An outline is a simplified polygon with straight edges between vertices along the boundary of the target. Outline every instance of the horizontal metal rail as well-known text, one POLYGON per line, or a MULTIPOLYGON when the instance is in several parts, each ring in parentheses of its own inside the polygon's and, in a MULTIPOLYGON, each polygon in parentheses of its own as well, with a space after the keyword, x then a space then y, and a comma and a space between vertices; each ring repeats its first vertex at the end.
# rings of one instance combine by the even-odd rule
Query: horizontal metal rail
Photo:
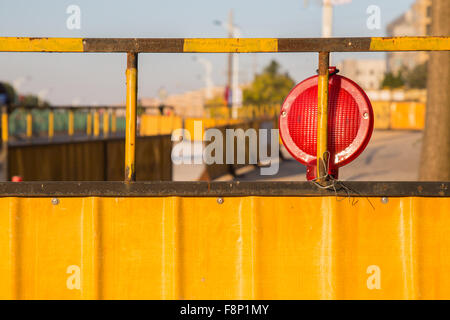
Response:
POLYGON ((269 52, 360 52, 383 51, 450 51, 450 37, 400 37, 348 38, 203 38, 76 38, 41 38, 19 37, 0 37, 0 52, 123 52, 146 53, 242 53, 269 52))
POLYGON ((269 197, 284 196, 302 197, 307 196, 333 196, 348 197, 450 197, 450 182, 374 182, 350 181, 340 182, 342 187, 336 187, 336 192, 325 189, 315 188, 313 183, 309 182, 199 182, 135 182, 131 184, 123 182, 72 182, 68 181, 62 182, 37 182, 15 182, 0 183, 0 193, 2 197, 84 197, 88 196, 117 197, 166 197, 170 196, 193 197, 231 197, 254 196, 265 196, 269 197))

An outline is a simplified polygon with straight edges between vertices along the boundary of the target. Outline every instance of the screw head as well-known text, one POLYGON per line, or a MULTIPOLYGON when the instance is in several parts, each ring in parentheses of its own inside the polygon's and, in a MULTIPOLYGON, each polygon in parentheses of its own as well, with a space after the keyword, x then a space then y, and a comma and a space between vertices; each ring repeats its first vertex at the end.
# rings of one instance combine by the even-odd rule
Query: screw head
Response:
POLYGON ((387 197, 383 197, 382 196, 381 201, 383 204, 386 204, 390 201, 389 200, 387 197))
POLYGON ((364 120, 365 119, 368 119, 369 117, 369 115, 366 111, 363 115, 364 120))
POLYGON ((57 198, 53 198, 51 201, 52 204, 54 205, 58 205, 59 203, 59 199, 57 198))
POLYGON ((219 204, 223 204, 224 200, 224 199, 220 197, 218 198, 217 199, 217 203, 219 204))
POLYGON ((287 115, 286 111, 283 111, 282 114, 283 118, 284 117, 287 115))

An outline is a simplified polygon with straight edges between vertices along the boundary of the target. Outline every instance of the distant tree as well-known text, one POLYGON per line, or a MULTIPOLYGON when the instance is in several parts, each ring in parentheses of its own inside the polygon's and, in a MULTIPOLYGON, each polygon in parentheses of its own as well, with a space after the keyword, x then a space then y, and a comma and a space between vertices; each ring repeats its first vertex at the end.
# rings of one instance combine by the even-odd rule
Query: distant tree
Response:
POLYGON ((403 77, 404 70, 399 70, 396 75, 395 73, 389 72, 385 73, 381 86, 383 88, 395 89, 403 87, 405 85, 405 81, 403 77))
POLYGON ((221 95, 216 95, 216 96, 210 99, 205 102, 205 108, 217 107, 221 107, 226 106, 226 102, 223 96, 221 95))
POLYGON ((412 70, 408 71, 407 75, 405 78, 406 84, 409 88, 420 89, 425 89, 427 86, 427 81, 428 69, 426 61, 425 63, 421 64, 415 66, 412 70))
POLYGON ((48 101, 42 100, 37 96, 32 94, 28 94, 26 95, 19 95, 19 103, 21 106, 38 107, 47 107, 50 105, 48 101))
POLYGON ((229 116, 229 111, 226 111, 227 103, 223 95, 217 95, 212 98, 207 100, 204 107, 210 117, 215 118, 225 117, 229 116))
POLYGON ((293 80, 288 73, 280 73, 280 64, 273 59, 268 66, 264 69, 262 73, 256 75, 249 88, 243 90, 243 100, 244 104, 255 104, 259 105, 266 104, 277 104, 281 103, 295 84, 293 80))
POLYGON ((17 95, 15 90, 12 85, 6 82, 0 82, 0 87, 6 92, 8 99, 8 103, 15 103, 17 99, 17 95))

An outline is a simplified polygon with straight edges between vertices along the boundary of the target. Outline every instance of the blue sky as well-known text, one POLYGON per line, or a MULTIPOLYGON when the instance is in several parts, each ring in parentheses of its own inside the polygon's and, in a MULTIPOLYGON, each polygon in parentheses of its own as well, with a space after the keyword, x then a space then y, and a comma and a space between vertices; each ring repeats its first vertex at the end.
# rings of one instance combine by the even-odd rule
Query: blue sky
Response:
MULTIPOLYGON (((241 28, 243 37, 319 37, 321 33, 321 7, 317 5, 317 0, 310 0, 306 8, 303 0, 232 0, 228 1, 206 0, 170 0, 160 1, 129 0, 125 1, 111 0, 34 0, 0 0, 0 36, 67 37, 223 37, 227 35, 224 28, 213 24, 214 20, 226 20, 230 9, 234 9, 234 22, 241 28), (81 30, 70 30, 66 28, 67 7, 74 4, 81 8, 81 30)), ((113 104, 122 103, 125 97, 124 74, 126 59, 125 54, 84 54, 0 53, 0 81, 12 81, 25 78, 20 87, 20 93, 30 93, 47 92, 46 99, 55 104, 69 104, 75 101, 81 104, 113 104)), ((140 54, 139 97, 156 96, 159 88, 163 87, 171 94, 204 87, 203 66, 195 61, 192 54, 140 54)), ((335 6, 333 36, 385 36, 385 26, 410 7, 414 0, 354 0, 349 4, 335 6), (369 30, 366 26, 367 17, 366 8, 374 4, 381 8, 381 30, 369 30)), ((285 54, 240 54, 240 79, 245 82, 251 80, 255 64, 258 72, 274 57, 297 82, 315 73, 316 67, 316 54, 285 54)), ((226 54, 202 54, 213 63, 213 79, 215 85, 224 85, 226 81, 226 54)), ((382 53, 363 53, 359 54, 333 54, 333 65, 343 58, 362 58, 385 57, 382 53)))

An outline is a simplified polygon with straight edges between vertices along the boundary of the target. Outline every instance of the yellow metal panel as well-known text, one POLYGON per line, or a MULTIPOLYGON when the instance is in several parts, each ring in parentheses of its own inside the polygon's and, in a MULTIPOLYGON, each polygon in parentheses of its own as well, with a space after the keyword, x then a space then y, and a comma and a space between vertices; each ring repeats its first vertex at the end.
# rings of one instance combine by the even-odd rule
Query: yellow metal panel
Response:
POLYGON ((340 199, 333 197, 226 197, 221 205, 216 198, 177 197, 101 198, 94 197, 59 198, 57 203, 50 198, 0 198, 0 298, 39 299, 43 298, 160 299, 450 299, 449 253, 450 247, 450 198, 392 197, 384 204, 377 198, 340 199))
POLYGON ((374 113, 374 128, 377 129, 390 129, 391 123, 391 118, 390 113, 391 111, 390 106, 391 102, 387 101, 372 101, 372 105, 374 113))
POLYGON ((0 51, 23 52, 83 52, 83 38, 39 38, 17 37, 0 37, 0 51))
POLYGON ((212 118, 186 118, 184 124, 185 122, 185 130, 189 132, 191 140, 196 141, 203 141, 203 137, 206 128, 216 127, 217 120, 212 118))
POLYGON ((373 51, 420 51, 443 50, 450 50, 450 38, 446 37, 414 37, 380 38, 375 37, 371 39, 370 50, 373 51))
POLYGON ((141 119, 140 128, 140 135, 147 135, 170 134, 176 129, 182 129, 182 121, 181 117, 176 116, 172 115, 168 116, 154 115, 144 114, 139 118, 141 119))
POLYGON ((270 38, 259 38, 221 39, 204 38, 206 39, 185 39, 183 51, 186 52, 237 52, 241 53, 250 52, 278 52, 278 40, 270 38))
POLYGON ((140 116, 141 121, 140 122, 140 134, 141 136, 150 135, 157 135, 159 132, 159 125, 158 116, 156 115, 148 115, 144 114, 140 116))
POLYGON ((391 104, 391 125, 392 129, 422 130, 425 124, 425 103, 407 102, 395 102, 391 104))

